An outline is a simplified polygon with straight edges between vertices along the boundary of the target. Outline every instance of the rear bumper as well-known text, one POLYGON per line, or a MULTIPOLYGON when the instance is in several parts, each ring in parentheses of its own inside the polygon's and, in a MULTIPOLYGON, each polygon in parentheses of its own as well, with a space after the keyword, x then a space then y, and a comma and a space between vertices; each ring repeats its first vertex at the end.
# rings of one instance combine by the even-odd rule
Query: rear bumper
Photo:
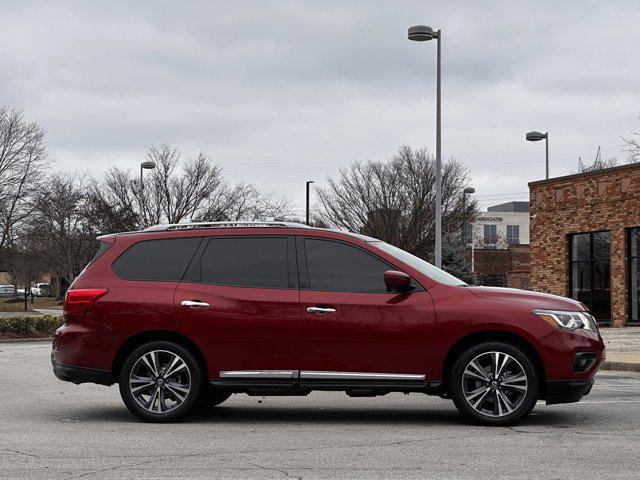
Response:
POLYGON ((85 383, 93 383, 105 385, 110 385, 114 384, 111 373, 112 372, 95 369, 65 365, 56 362, 52 355, 51 361, 53 367, 53 371, 56 377, 61 380, 71 382, 76 384, 85 383))
POLYGON ((546 404, 548 405, 578 402, 583 397, 589 393, 594 383, 595 378, 583 380, 549 381, 546 385, 546 404))

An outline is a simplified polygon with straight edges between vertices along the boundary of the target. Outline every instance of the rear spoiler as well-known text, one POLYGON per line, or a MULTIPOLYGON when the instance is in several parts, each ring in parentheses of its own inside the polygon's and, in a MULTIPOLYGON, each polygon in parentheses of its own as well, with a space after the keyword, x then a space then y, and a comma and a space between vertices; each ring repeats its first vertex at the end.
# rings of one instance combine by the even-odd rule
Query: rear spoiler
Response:
POLYGON ((102 235, 97 237, 97 240, 101 242, 107 243, 111 245, 115 244, 116 238, 116 234, 105 234, 107 235, 102 235))

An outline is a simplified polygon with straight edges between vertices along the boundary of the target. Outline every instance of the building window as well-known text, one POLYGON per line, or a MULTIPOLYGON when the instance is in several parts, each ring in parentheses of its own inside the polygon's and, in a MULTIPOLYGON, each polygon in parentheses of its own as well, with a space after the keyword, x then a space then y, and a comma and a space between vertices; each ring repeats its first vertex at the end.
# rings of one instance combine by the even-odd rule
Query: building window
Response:
POLYGON ((571 297, 587 305, 597 320, 602 323, 611 323, 610 259, 610 232, 592 232, 570 236, 569 283, 571 297))
POLYGON ((507 241, 509 245, 515 244, 519 244, 520 243, 519 234, 519 225, 507 225, 507 241))
POLYGON ((628 230, 628 241, 629 263, 628 267, 629 277, 629 322, 640 322, 640 317, 638 308, 640 301, 640 259, 639 255, 640 247, 640 228, 633 228, 628 230))
POLYGON ((484 237, 483 239, 484 247, 495 247, 497 242, 497 225, 493 224, 484 224, 484 237))

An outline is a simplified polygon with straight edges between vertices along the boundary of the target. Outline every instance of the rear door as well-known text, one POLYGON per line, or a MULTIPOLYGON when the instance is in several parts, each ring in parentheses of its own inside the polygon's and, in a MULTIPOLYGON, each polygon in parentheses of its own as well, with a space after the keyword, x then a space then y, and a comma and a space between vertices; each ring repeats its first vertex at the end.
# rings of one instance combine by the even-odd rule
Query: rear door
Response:
POLYGON ((194 340, 205 354, 211 379, 231 381, 276 380, 295 379, 300 366, 300 327, 299 296, 294 237, 265 235, 261 236, 219 236, 206 239, 201 246, 185 277, 176 290, 174 297, 181 331, 194 340))
POLYGON ((299 238, 298 249, 301 253, 300 264, 302 336, 302 351, 301 382, 342 380, 423 381, 428 379, 433 359, 435 336, 435 316, 431 296, 414 280, 414 292, 402 294, 388 292, 384 282, 384 271, 398 268, 363 248, 345 242, 321 238, 299 238))

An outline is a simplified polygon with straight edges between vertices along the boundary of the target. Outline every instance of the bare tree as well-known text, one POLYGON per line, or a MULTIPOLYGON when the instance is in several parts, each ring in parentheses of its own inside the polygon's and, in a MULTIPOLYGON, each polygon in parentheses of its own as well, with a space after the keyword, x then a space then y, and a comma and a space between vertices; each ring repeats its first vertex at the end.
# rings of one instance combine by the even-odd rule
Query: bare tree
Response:
POLYGON ((180 151, 173 146, 151 146, 146 159, 155 162, 156 168, 145 178, 142 190, 138 180, 121 170, 112 167, 101 182, 93 182, 91 203, 103 217, 113 219, 103 226, 114 231, 137 228, 141 210, 144 223, 142 227, 160 223, 177 223, 187 220, 216 221, 251 220, 288 216, 291 210, 288 201, 259 192, 254 186, 247 184, 232 185, 224 178, 220 167, 214 164, 211 158, 200 152, 195 159, 182 161, 180 151))
POLYGON ((259 192, 254 186, 242 183, 234 186, 226 185, 210 198, 199 219, 205 221, 237 221, 241 220, 250 221, 266 220, 268 218, 288 218, 291 214, 291 205, 286 199, 259 192))
POLYGON ((627 153, 628 157, 629 163, 633 163, 640 162, 640 129, 635 131, 631 131, 631 137, 622 137, 624 144, 623 151, 627 153))
POLYGON ((95 252, 97 244, 95 238, 98 231, 89 223, 87 213, 87 176, 80 174, 56 174, 49 177, 46 186, 38 196, 29 229, 29 238, 33 248, 41 252, 44 263, 52 273, 64 279, 67 284, 72 282, 89 261, 95 252))
POLYGON ((0 250, 16 239, 20 228, 31 213, 34 207, 33 198, 41 186, 48 164, 45 142, 45 131, 37 124, 26 121, 21 110, 4 107, 0 109, 0 250))
POLYGON ((12 277, 13 283, 16 287, 23 287, 24 310, 26 311, 28 307, 27 303, 31 286, 41 280, 44 272, 45 274, 45 263, 41 254, 34 246, 28 237, 21 237, 20 243, 6 248, 5 253, 6 261, 5 266, 12 277))
POLYGON ((88 184, 86 202, 88 222, 98 233, 109 233, 135 230, 139 223, 139 215, 137 209, 138 200, 135 196, 132 188, 133 182, 126 173, 116 168, 112 168, 105 173, 101 182, 93 179, 88 184))
MULTIPOLYGON (((313 220, 318 223, 358 232, 382 239, 421 257, 429 259, 433 256, 435 215, 435 160, 425 149, 414 149, 403 145, 397 154, 388 161, 355 162, 340 171, 339 179, 329 179, 327 188, 317 190, 322 211, 313 220)), ((450 158, 443 166, 442 200, 444 232, 459 232, 464 221, 472 222, 478 211, 477 203, 472 200, 467 202, 466 211, 463 210, 462 191, 469 183, 469 175, 462 163, 450 158)))

